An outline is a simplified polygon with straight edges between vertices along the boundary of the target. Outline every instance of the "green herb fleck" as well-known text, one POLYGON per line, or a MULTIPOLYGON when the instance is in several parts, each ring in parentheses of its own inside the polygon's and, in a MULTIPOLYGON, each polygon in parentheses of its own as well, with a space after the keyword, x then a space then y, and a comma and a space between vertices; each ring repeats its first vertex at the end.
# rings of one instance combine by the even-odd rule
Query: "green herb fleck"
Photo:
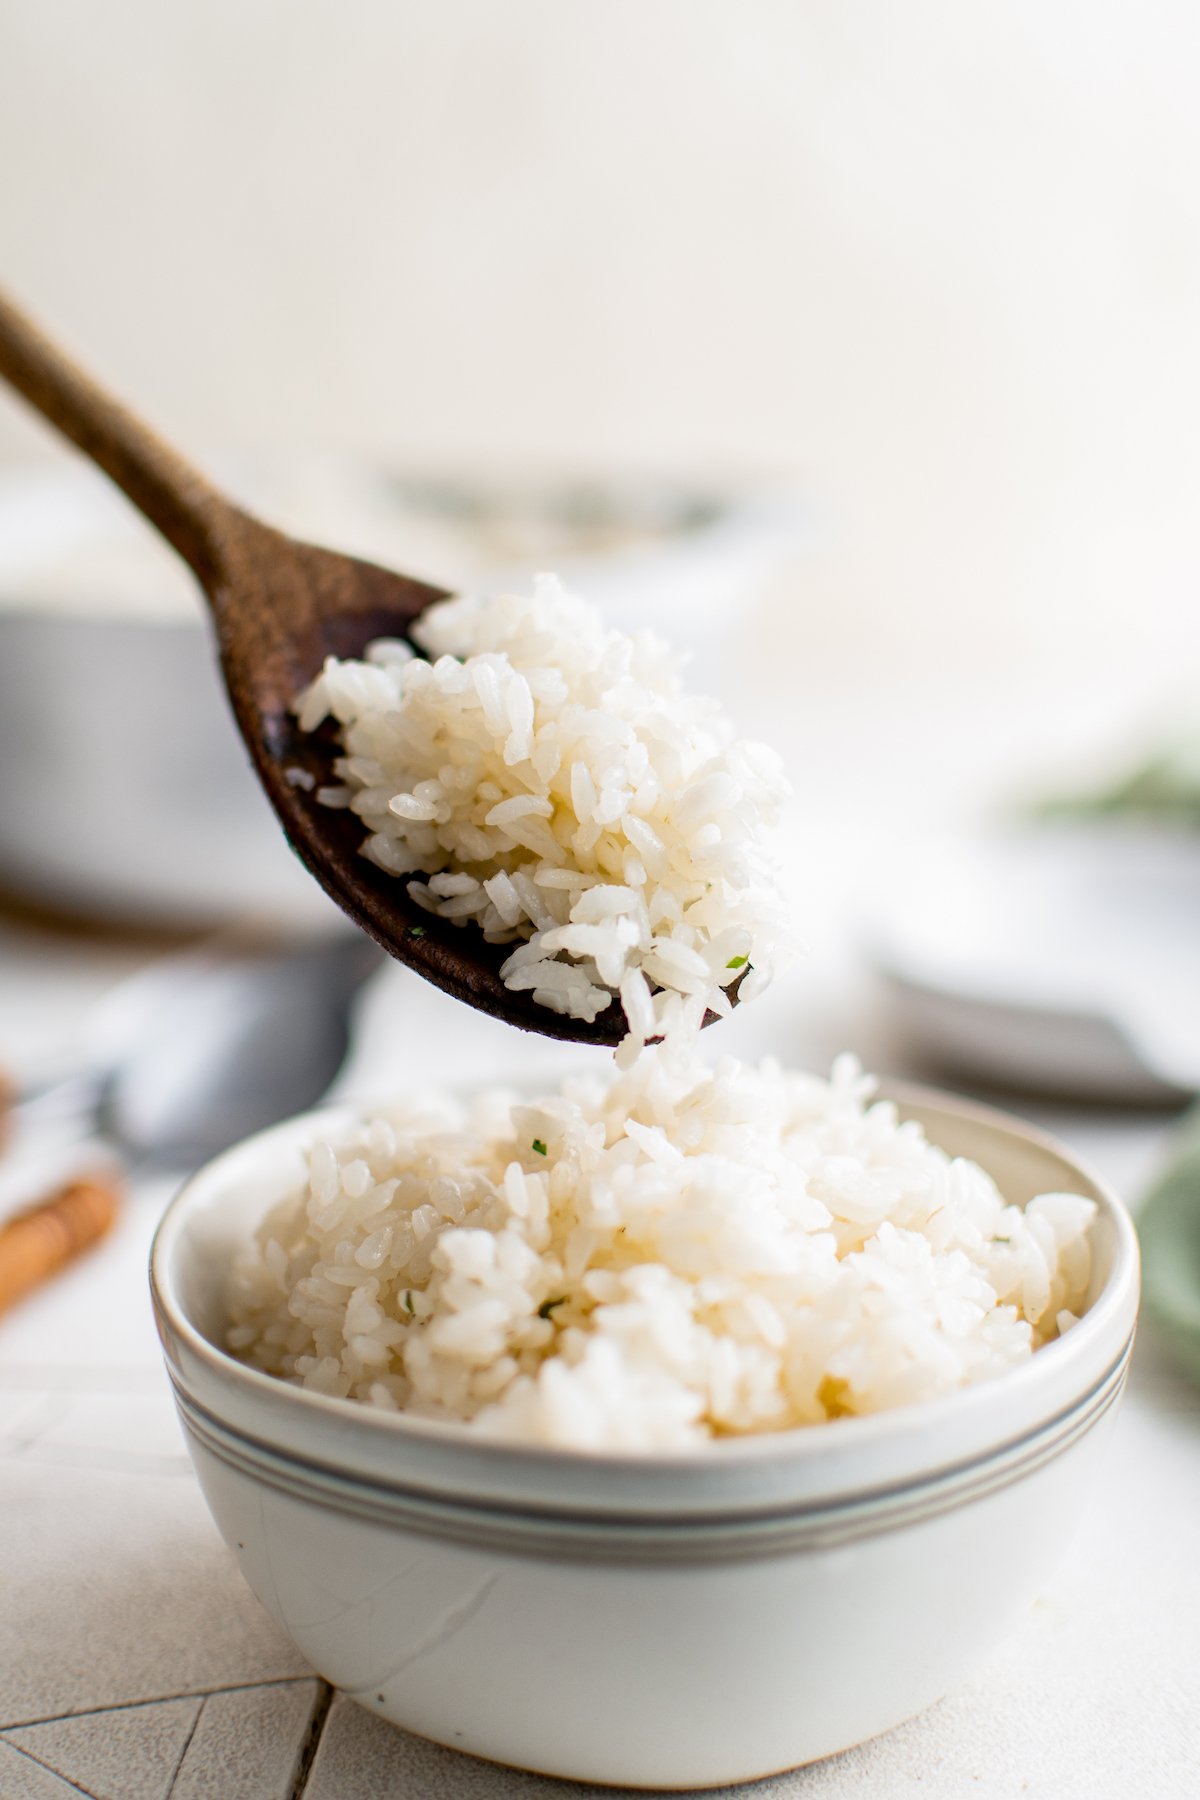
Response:
POLYGON ((415 939, 423 939, 427 934, 426 928, 420 925, 416 925, 409 928, 409 937, 415 939))
POLYGON ((744 955, 736 955, 727 962, 726 968, 733 970, 739 969, 746 965, 748 958, 744 955))
POLYGON ((411 1289, 405 1291, 404 1301, 405 1309, 411 1316, 415 1316, 415 1309, 413 1303, 411 1289))
POLYGON ((547 1300, 538 1308, 538 1315, 540 1319, 548 1320, 553 1309, 566 1303, 566 1295, 547 1300))
POLYGON ((539 1138, 535 1138, 532 1143, 532 1150, 536 1153, 542 1156, 546 1156, 548 1152, 546 1143, 539 1138))
POLYGON ((992 1237, 991 1242, 997 1244, 1009 1245, 1011 1242, 1011 1237, 997 1235, 992 1237))

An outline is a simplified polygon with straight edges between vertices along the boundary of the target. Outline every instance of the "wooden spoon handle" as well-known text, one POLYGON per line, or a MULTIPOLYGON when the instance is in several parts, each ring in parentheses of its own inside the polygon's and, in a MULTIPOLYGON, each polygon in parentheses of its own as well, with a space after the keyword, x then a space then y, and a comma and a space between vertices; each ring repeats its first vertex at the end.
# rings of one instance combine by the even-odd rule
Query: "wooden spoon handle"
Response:
POLYGON ((106 1234, 116 1218, 119 1200, 116 1182, 106 1178, 81 1178, 70 1182, 46 1199, 7 1222, 0 1231, 0 1313, 39 1285, 106 1234))
POLYGON ((103 469, 188 563, 207 590, 224 570, 226 543, 246 527, 246 518, 179 455, 107 393, 41 333, 0 291, 0 373, 29 403, 103 469))

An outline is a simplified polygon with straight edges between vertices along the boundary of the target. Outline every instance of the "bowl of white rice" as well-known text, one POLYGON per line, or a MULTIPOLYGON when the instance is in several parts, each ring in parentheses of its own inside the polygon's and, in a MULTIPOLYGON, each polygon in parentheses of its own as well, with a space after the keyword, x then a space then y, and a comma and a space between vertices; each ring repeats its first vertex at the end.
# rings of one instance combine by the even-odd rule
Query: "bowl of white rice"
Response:
POLYGON ((551 1093, 422 1097, 365 1120, 344 1109, 308 1115, 245 1142, 193 1177, 166 1212, 151 1257, 155 1312, 192 1459, 218 1527, 267 1610, 321 1675, 394 1723, 464 1752, 553 1775, 633 1787, 695 1788, 757 1778, 848 1748, 916 1713, 959 1683, 1044 1582, 1087 1495, 1124 1382, 1138 1303, 1137 1243, 1122 1206, 1058 1145, 1005 1115, 922 1090, 879 1093, 849 1057, 827 1079, 666 1049, 551 1093))

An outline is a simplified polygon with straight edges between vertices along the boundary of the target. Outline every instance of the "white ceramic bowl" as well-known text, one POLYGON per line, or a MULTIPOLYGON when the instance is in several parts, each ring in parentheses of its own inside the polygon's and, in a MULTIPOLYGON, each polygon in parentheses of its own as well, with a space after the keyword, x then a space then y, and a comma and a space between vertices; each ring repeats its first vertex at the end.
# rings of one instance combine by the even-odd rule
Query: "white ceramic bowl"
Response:
POLYGON ((342 1115, 309 1115, 247 1141, 192 1178, 167 1211, 154 1245, 151 1274, 156 1315, 192 1458, 216 1522, 259 1599, 318 1671, 366 1706, 429 1739, 508 1764, 613 1785, 693 1788, 759 1777, 845 1749, 915 1714, 956 1685, 1044 1583, 1084 1501, 1124 1382, 1139 1296, 1136 1237, 1120 1204, 1052 1142, 1002 1114, 914 1090, 896 1095, 943 1148, 978 1159, 1014 1200, 1065 1188, 1096 1198, 1093 1287, 1082 1322, 1015 1371, 945 1399, 904 1410, 659 1457, 575 1454, 479 1443, 464 1429, 415 1421, 305 1392, 244 1367, 222 1351, 223 1285, 231 1249, 300 1172, 300 1147, 342 1115))

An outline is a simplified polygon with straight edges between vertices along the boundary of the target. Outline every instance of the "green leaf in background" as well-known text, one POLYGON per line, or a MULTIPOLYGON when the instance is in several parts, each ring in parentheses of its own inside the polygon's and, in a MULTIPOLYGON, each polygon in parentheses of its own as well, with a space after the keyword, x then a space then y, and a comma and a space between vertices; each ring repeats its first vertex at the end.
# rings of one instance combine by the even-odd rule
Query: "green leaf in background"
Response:
POLYGON ((1153 1186, 1137 1218, 1143 1265, 1143 1297, 1146 1310, 1176 1357, 1194 1379, 1200 1382, 1200 1109, 1195 1110, 1185 1122, 1170 1161, 1153 1186))
POLYGON ((1129 816, 1200 829, 1200 734, 1190 734, 1162 747, 1120 780, 1093 793, 1051 798, 1037 809, 1044 818, 1098 818, 1108 816, 1129 816))

